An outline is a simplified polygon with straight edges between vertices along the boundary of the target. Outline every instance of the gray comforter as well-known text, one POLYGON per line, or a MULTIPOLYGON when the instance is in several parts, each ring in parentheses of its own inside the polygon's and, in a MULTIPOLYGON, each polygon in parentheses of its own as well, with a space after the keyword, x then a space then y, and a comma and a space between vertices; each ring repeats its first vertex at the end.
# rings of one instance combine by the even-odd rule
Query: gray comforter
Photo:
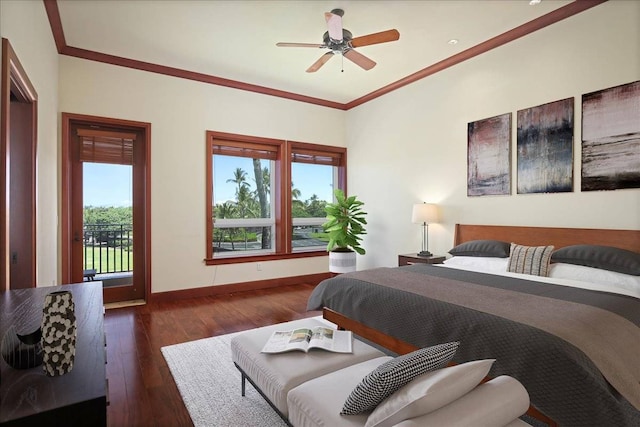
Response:
POLYGON ((486 358, 496 358, 490 376, 510 375, 521 381, 527 389, 534 406, 563 426, 640 426, 640 300, 630 297, 499 276, 423 265, 389 269, 377 269, 343 275, 324 281, 313 292, 308 301, 308 309, 330 308, 364 324, 419 347, 452 341, 462 342, 454 359, 458 362, 486 358))

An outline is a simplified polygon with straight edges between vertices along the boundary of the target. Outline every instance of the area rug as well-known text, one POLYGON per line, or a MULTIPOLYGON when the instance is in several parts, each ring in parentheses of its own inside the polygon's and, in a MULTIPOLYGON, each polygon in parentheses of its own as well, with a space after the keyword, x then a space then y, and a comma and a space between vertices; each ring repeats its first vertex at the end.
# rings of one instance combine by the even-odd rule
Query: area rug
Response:
POLYGON ((241 376, 231 359, 230 340, 236 333, 162 347, 161 350, 173 376, 186 407, 196 427, 226 426, 239 426, 282 427, 286 425, 283 421, 255 389, 247 382, 246 395, 241 397, 241 376))

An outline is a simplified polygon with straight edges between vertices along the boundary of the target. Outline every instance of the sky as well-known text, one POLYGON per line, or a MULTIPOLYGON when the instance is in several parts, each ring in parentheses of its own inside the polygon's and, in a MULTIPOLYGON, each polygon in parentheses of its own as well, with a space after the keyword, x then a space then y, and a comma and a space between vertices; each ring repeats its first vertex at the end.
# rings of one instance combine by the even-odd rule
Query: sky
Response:
POLYGON ((132 206, 132 165, 122 165, 95 163, 83 162, 83 206, 132 206))
MULTIPOLYGON (((84 162, 83 167, 83 206, 132 206, 132 167, 128 165, 120 165, 84 162)), ((295 187, 301 191, 300 199, 304 201, 316 194, 320 200, 332 201, 332 167, 310 164, 292 163, 292 179, 295 187)), ((222 159, 229 161, 216 161, 214 168, 214 181, 216 185, 215 202, 219 203, 229 200, 235 200, 235 183, 226 183, 227 179, 233 179, 235 168, 242 167, 247 173, 247 180, 251 186, 251 189, 255 189, 255 182, 253 178, 253 167, 252 160, 248 158, 225 156, 217 156, 215 160, 222 159)))
POLYGON ((325 165, 317 165, 293 162, 292 165, 292 178, 293 186, 301 191, 301 195, 299 199, 304 201, 308 199, 314 194, 318 195, 319 200, 324 200, 329 202, 333 202, 333 167, 325 165))

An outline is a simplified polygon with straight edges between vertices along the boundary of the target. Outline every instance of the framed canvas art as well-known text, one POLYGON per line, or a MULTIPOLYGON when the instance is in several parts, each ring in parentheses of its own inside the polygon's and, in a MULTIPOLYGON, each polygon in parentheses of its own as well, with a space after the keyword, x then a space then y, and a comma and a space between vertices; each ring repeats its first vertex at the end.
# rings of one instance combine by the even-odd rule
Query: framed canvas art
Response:
POLYGON ((468 196, 501 195, 510 195, 511 181, 511 113, 510 113, 468 123, 468 196))
POLYGON ((639 81, 582 95, 582 158, 581 191, 610 190, 632 188, 640 188, 640 81, 639 81))
POLYGON ((517 116, 517 194, 536 193, 573 192, 573 138, 574 116, 574 98, 565 99, 518 111, 517 116))

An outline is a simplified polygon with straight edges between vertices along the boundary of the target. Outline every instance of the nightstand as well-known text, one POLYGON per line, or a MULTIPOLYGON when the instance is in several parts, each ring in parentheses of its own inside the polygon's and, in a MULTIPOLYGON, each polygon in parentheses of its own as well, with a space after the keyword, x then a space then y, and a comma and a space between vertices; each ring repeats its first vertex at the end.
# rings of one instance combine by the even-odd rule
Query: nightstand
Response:
POLYGON ((429 264, 438 264, 443 263, 446 258, 445 256, 441 256, 435 255, 427 257, 423 256, 420 256, 416 253, 409 254, 404 254, 398 255, 398 265, 401 266, 409 265, 418 263, 429 264))

